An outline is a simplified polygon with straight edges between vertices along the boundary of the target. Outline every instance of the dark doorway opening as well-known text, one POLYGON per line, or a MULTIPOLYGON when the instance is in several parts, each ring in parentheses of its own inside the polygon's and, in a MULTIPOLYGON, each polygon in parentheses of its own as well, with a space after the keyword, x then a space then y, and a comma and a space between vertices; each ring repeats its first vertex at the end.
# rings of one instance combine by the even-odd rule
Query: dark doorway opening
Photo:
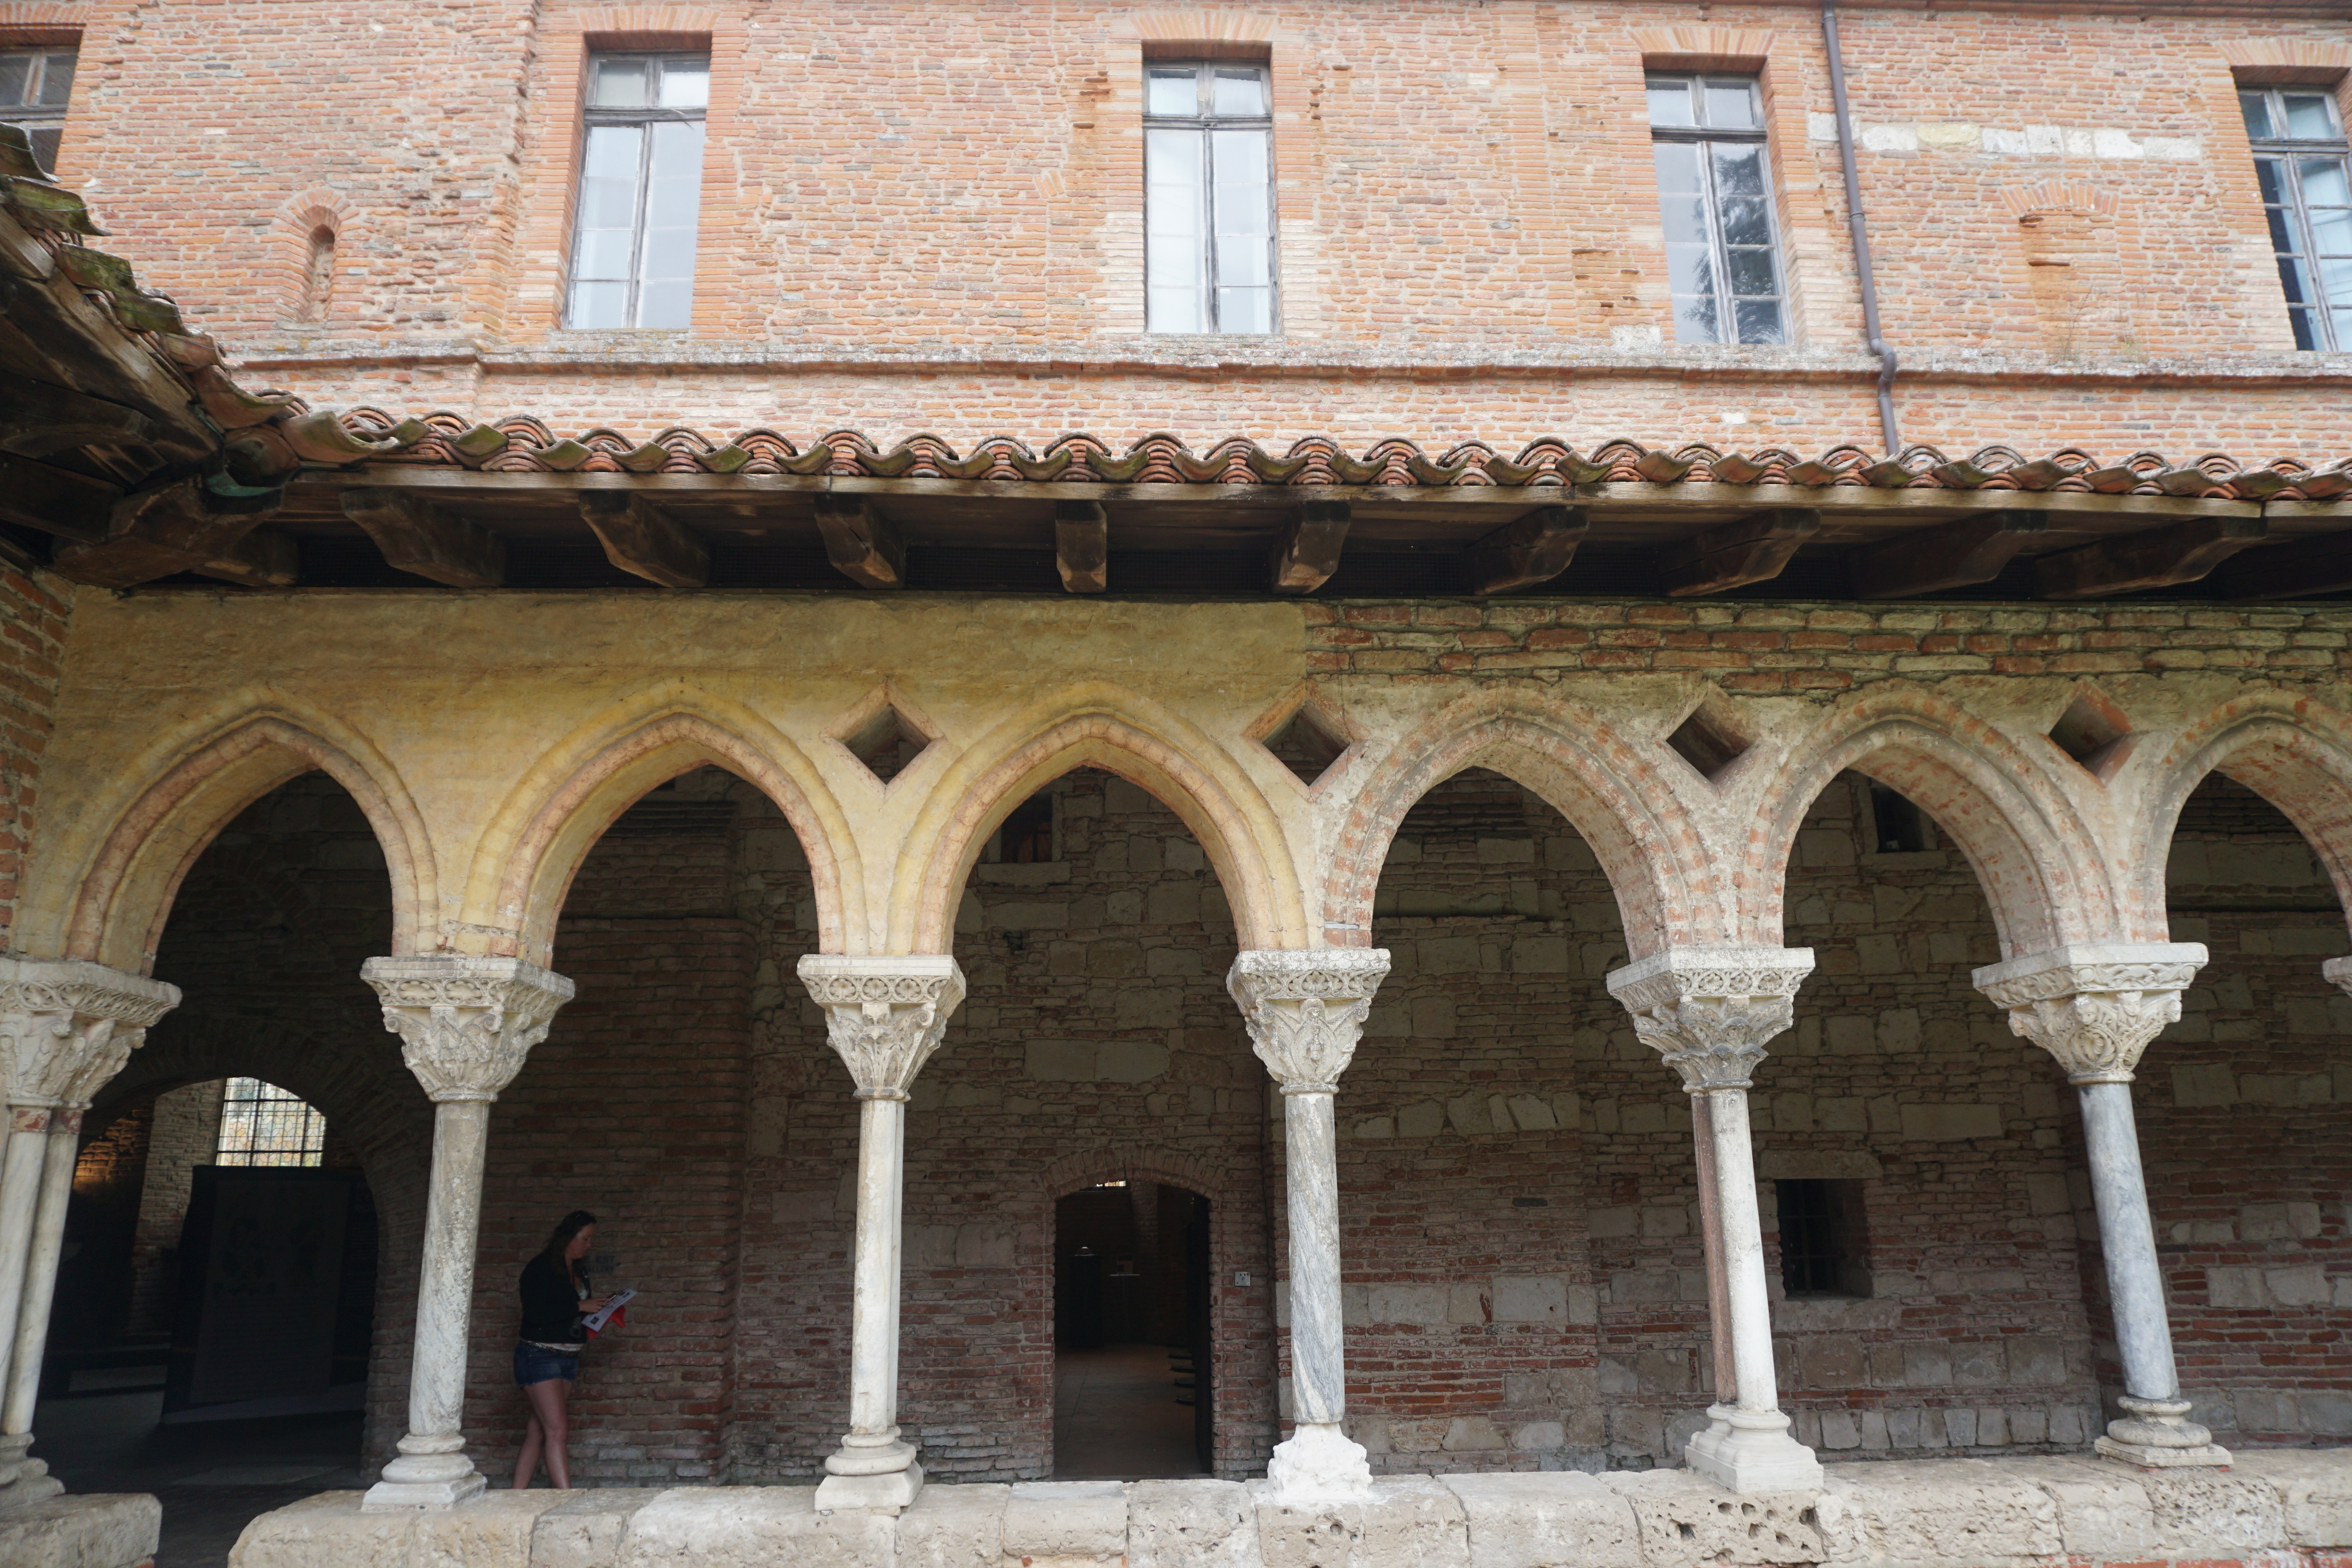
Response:
POLYGON ((1213 1466, 1209 1200, 1185 1189, 1146 1180, 1098 1185, 1058 1199, 1055 1214, 1055 1475, 1057 1479, 1170 1479, 1210 1474, 1213 1466))

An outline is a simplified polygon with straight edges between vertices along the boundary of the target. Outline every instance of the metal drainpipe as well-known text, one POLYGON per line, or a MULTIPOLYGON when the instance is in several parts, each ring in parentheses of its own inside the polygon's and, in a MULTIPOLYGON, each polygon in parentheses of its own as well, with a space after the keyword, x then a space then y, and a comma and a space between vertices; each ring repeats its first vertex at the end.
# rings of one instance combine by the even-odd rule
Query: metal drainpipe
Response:
POLYGON ((1884 444, 1890 459, 1902 450, 1892 391, 1898 369, 1897 353, 1884 339, 1874 283, 1874 270, 1857 173, 1854 144, 1834 0, 1822 0, 1822 25, 1828 56, 1851 235, 1857 266, 1867 345, 1881 360, 1876 392, 1884 444))

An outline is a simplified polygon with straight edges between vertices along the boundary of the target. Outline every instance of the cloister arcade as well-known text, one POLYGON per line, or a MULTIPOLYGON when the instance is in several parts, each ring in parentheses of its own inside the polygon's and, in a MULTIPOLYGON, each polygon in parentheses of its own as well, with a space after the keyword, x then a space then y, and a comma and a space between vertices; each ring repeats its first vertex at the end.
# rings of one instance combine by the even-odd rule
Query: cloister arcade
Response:
MULTIPOLYGON (((383 853, 384 945, 364 977, 433 1113, 430 1177, 383 1128, 386 1277, 418 1285, 413 1321, 386 1287, 371 1385, 378 1442, 405 1431, 373 1497, 390 1504, 460 1500, 483 1485, 467 1447, 507 1420, 481 1363, 497 1343, 507 1255, 633 1114, 680 1128, 636 1170, 656 1182, 707 1143, 707 1202, 826 1263, 797 1284, 740 1237, 710 1276, 712 1322, 646 1314, 710 1364, 720 1414, 673 1422, 654 1388, 611 1410, 643 1433, 626 1475, 827 1476, 821 1499, 890 1511, 912 1500, 927 1464, 973 1479, 1040 1475, 1052 1442, 1015 1385, 938 1394, 1036 1328, 1034 1280, 998 1331, 949 1332, 925 1270, 1035 1272, 1055 1197, 1105 1179, 1166 1181, 1208 1197, 1215 1219, 1218 1473, 1269 1469, 1276 1487, 1346 1493, 1377 1469, 1688 1463, 1734 1490, 1809 1485, 1820 1449, 1906 1449, 2083 1447, 2162 1467, 2226 1463, 2207 1420, 2261 1442, 2301 1432, 2225 1388, 2180 1385, 2158 1250, 2189 1236, 2151 1228, 2129 1085, 2200 980, 2206 947, 2177 940, 2164 869, 2184 808, 2230 780, 2229 810, 2284 816, 2341 898, 2352 837, 2352 717, 2294 690, 2201 674, 1886 680, 1831 699, 1745 693, 1703 674, 1574 672, 1542 680, 1448 681, 1310 673, 1297 605, 1119 606, 1121 626, 1045 602, 917 612, 817 600, 737 604, 690 674, 633 682, 629 670, 672 665, 679 610, 354 594, 242 606, 280 653, 263 685, 207 634, 220 607, 192 594, 89 602, 42 790, 78 804, 45 831, 19 888, 11 1011, 67 1010, 89 1065, 73 1086, 16 1110, 18 1132, 68 1131, 147 1026, 157 1071, 182 1044, 151 972, 184 881, 226 824, 300 776, 323 772, 364 816, 383 853), (1769 1186, 1882 1169, 1871 1145, 1906 1139, 1974 1147, 1984 1170, 2038 1148, 2021 1213, 1966 1218, 1916 1255, 1998 1247, 1994 1228, 2078 1240, 2089 1281, 2045 1323, 2026 1312, 1982 1332, 2063 1344, 1994 1380, 2060 1388, 2054 1403, 1930 1436, 1832 1364, 1809 1334, 1888 1328, 1870 1304, 1797 1301, 1777 1282, 1769 1186), (2008 1030, 2054 1055, 2036 1089, 1934 1081, 1783 1112, 1784 1054, 1915 1048, 1920 1014, 1869 998, 1808 1019, 1809 1003, 1927 965, 1983 993, 1972 1020, 1927 1009, 1938 1062, 1988 1061, 2008 1030), (1573 1141, 1661 1133, 1653 1109, 1509 1079, 1516 1031, 1575 1030, 1460 1004, 1519 975, 1577 994, 1580 1061, 1637 1050, 1660 1097, 1685 1091, 1697 1140, 1670 1174, 1573 1141), (1391 1157, 1374 1145, 1451 1128, 1474 1229, 1526 1224, 1461 1291, 1400 1264, 1349 1178, 1391 1157), (736 881, 671 890, 614 832, 648 800, 724 805, 736 881), (1788 946, 1790 930, 1839 930, 1824 870, 1896 890, 1876 911, 1933 902, 1943 925, 1876 949, 1788 946), (992 860, 1007 816, 1042 793, 1066 798, 1077 837, 1117 860, 1032 871, 992 860), (1489 904, 1399 904, 1431 841, 1496 878, 1489 904), (1101 1017, 1080 1027, 1006 1021, 1057 973, 1087 979, 1101 1017), (1914 805, 1937 847, 1887 846, 1858 824, 1880 798, 1914 805), (1687 1376, 1668 1367, 1645 1312, 1707 1334, 1687 1376), (1200 889, 1120 904, 1115 875, 1146 863, 1200 889), (1433 924, 1492 916, 1527 924, 1444 956, 1433 924), (1024 1084, 988 1087, 958 1060, 964 1026, 1024 1084), (1007 915, 1049 881, 1092 878, 1057 915, 1007 915), (760 651, 784 641, 818 652, 790 682, 762 673, 760 651), (1404 1082, 1443 1058, 1463 1096, 1407 1099, 1404 1082), (1186 1115, 1217 1119, 1242 1141, 1187 1149, 1186 1115), (1453 1322, 1486 1347, 1396 1337, 1453 1322), (1080 938, 1129 944, 1139 957, 1088 957, 1080 938), (856 1092, 815 1051, 818 1017, 856 1092), (793 964, 818 1014, 787 999, 793 964), (549 653, 591 637, 593 664, 549 653)), ((27 1204, 0 1238, 36 1297, 55 1276, 55 1244, 27 1204)), ((1992 1262, 1958 1285, 1912 1270, 1919 1301, 2024 1289, 1992 1262)), ((2306 1359, 2314 1389, 2340 1387, 2345 1366, 2306 1359)))

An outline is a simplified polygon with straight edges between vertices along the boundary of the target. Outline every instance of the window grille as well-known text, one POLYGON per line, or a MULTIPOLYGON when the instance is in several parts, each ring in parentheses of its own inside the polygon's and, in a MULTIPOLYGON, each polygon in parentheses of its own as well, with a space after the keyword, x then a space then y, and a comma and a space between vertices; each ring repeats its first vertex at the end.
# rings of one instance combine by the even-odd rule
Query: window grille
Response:
POLYGON ((28 134, 36 159, 44 172, 54 172, 77 63, 77 50, 54 47, 0 51, 0 121, 19 126, 28 134))
POLYGON ((1797 1178, 1776 1180, 1780 1264, 1784 1292, 1790 1296, 1870 1296, 1862 1183, 1849 1179, 1797 1178))
POLYGON ((1276 326, 1269 68, 1226 62, 1148 63, 1145 72, 1147 326, 1154 333, 1272 333, 1276 326))
POLYGON ((598 55, 591 60, 566 325, 577 329, 684 329, 690 325, 709 69, 707 55, 598 55))
POLYGON ((278 1086, 252 1078, 228 1079, 224 1093, 215 1159, 218 1165, 236 1166, 320 1166, 322 1162, 325 1119, 314 1107, 278 1086))
POLYGON ((1707 343, 1781 343, 1788 340, 1781 266, 1767 173, 1767 147, 1759 81, 1750 77, 1654 75, 1647 78, 1647 96, 1677 341, 1707 343))
POLYGON ((2352 172, 2347 172, 2352 155, 2337 105, 2326 90, 2244 89, 2239 96, 2296 346, 2303 350, 2352 350, 2352 172))

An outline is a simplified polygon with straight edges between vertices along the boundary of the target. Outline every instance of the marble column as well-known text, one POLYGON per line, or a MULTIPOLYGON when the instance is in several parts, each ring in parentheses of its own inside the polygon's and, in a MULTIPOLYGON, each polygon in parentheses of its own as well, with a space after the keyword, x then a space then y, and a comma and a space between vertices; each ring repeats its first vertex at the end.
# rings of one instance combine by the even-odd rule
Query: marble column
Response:
POLYGON ((2180 997, 2208 956, 2201 944, 2075 945, 1976 969, 1976 987, 2007 1012, 2012 1030, 2051 1052, 2077 1088, 2125 1392, 2118 1402, 2126 1411, 2094 1445, 2104 1455, 2144 1467, 2228 1466, 2231 1458, 2205 1428, 2186 1419, 2192 1406, 2180 1394, 2137 1134, 2130 1086, 2139 1060, 2158 1033, 2180 1016, 2180 997))
POLYGON ((0 957, 0 1070, 5 1070, 8 1126, 5 1151, 0 1151, 0 1509, 41 1500, 63 1490, 40 1460, 28 1458, 43 1353, 78 1146, 81 1109, 121 1069, 149 1027, 181 1000, 177 988, 89 962, 0 957))
POLYGON ((1351 1060, 1377 987, 1389 970, 1389 954, 1382 949, 1334 948, 1313 950, 1243 950, 1228 973, 1227 987, 1244 1017, 1254 1051, 1266 1065, 1284 1095, 1293 1435, 1275 1448, 1266 1471, 1277 1501, 1310 1504, 1369 1497, 1371 1478, 1365 1449, 1344 1433, 1345 1385, 1335 1134, 1335 1097, 1339 1079, 1351 1060))
POLYGON ((411 1379, 408 1432, 362 1504, 364 1511, 447 1509, 481 1494, 487 1484, 465 1452, 460 1420, 467 1372, 467 1339, 490 1104, 520 1071, 530 1049, 544 1039, 556 1012, 575 992, 571 979, 517 959, 430 955, 367 959, 362 976, 378 994, 387 1030, 400 1037, 404 1060, 436 1105, 436 1116, 411 1379))
POLYGON ((861 1111, 853 1276, 853 1322, 849 1429, 826 1466, 814 1502, 820 1511, 858 1509, 897 1514, 911 1503, 924 1484, 916 1445, 904 1441, 897 1423, 905 1116, 912 1082, 941 1042, 947 1020, 965 996, 965 978, 953 957, 944 955, 851 956, 811 954, 799 960, 798 975, 826 1018, 828 1040, 851 1073, 861 1111))
POLYGON ((1822 1472, 1814 1454, 1790 1436, 1789 1417, 1778 1408, 1769 1292, 1749 1132, 1748 1089, 1769 1040, 1790 1027, 1794 994, 1814 965, 1810 948, 1713 946, 1673 948, 1612 972, 1607 988, 1630 1012, 1638 1036, 1679 1073, 1692 1105, 1717 1373, 1710 1424, 1685 1446, 1689 1469, 1738 1492, 1799 1490, 1820 1486, 1822 1472))

